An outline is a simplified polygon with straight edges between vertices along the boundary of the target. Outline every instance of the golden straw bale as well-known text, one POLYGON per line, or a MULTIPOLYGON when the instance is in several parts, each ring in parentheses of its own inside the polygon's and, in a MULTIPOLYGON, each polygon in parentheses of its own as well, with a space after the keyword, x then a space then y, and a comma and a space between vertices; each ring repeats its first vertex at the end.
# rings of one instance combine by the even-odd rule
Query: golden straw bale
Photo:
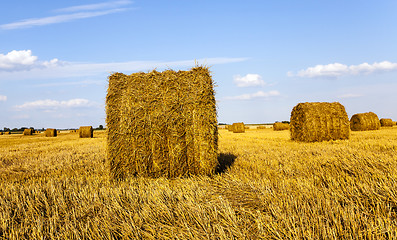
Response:
POLYGON ((343 105, 337 102, 330 103, 326 102, 307 102, 305 103, 300 103, 294 107, 291 113, 290 125, 291 139, 296 141, 311 142, 345 139, 349 139, 350 133, 349 120, 347 114, 343 105))
POLYGON ((351 117, 350 122, 351 130, 354 131, 360 131, 375 130, 379 130, 380 128, 380 122, 378 117, 375 113, 371 112, 366 112, 368 113, 361 113, 355 114, 351 117))
POLYGON ((243 122, 239 122, 237 123, 233 123, 232 125, 232 129, 233 133, 244 133, 245 131, 245 126, 243 122))
POLYGON ((10 131, 6 131, 5 130, 4 135, 10 135, 12 133, 10 131))
POLYGON ((0 135, 3 135, 3 132, 0 132, 0 135))
POLYGON ((273 125, 273 130, 276 131, 288 130, 290 126, 289 125, 288 123, 276 122, 273 125))
POLYGON ((33 129, 24 129, 23 135, 33 135, 34 131, 33 129))
POLYGON ((148 73, 143 72, 126 75, 119 73, 115 73, 109 76, 109 85, 106 100, 107 145, 108 151, 107 160, 110 166, 110 173, 112 177, 117 179, 129 176, 165 177, 172 178, 196 174, 210 175, 214 173, 217 163, 218 137, 216 105, 213 86, 213 80, 207 67, 196 67, 188 71, 177 71, 169 70, 162 72, 152 71, 148 73))
POLYGON ((82 138, 93 138, 93 130, 92 126, 81 126, 79 129, 79 137, 82 138))
POLYGON ((56 129, 52 129, 48 128, 50 129, 46 129, 45 134, 46 137, 56 137, 57 135, 57 131, 56 129))
POLYGON ((384 127, 393 127, 393 125, 395 125, 393 121, 392 120, 392 119, 385 118, 381 118, 380 121, 381 126, 384 127))

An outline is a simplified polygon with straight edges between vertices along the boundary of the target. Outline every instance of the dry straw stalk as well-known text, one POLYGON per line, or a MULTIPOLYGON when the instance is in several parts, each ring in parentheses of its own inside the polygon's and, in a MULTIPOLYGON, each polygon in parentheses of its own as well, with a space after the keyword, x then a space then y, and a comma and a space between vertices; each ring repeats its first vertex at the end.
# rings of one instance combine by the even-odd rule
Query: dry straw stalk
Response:
POLYGON ((45 134, 46 137, 56 137, 57 135, 57 130, 55 129, 48 128, 50 129, 46 129, 45 134))
POLYGON ((290 123, 291 139, 296 141, 311 142, 345 139, 349 139, 350 133, 349 120, 346 112, 344 106, 337 102, 332 103, 322 102, 313 102, 307 103, 300 103, 293 108, 291 115, 290 123))
POLYGON ((381 120, 380 118, 380 123, 382 127, 392 127, 396 124, 391 120, 393 119, 386 118, 382 118, 381 120))
POLYGON ((196 67, 188 71, 175 71, 169 70, 162 72, 153 71, 148 73, 143 72, 126 75, 119 73, 115 73, 109 76, 109 84, 106 101, 106 121, 108 128, 108 154, 107 158, 110 165, 110 174, 116 179, 131 175, 138 175, 152 177, 165 177, 172 178, 194 174, 213 174, 217 163, 218 135, 216 109, 212 77, 207 67, 196 67))
POLYGON ((360 131, 375 130, 379 130, 380 128, 380 122, 378 117, 375 113, 371 112, 366 112, 368 113, 361 113, 355 114, 351 117, 350 122, 351 130, 354 131, 360 131))
POLYGON ((81 126, 79 129, 79 137, 82 138, 93 138, 93 127, 91 126, 81 126))
POLYGON ((276 131, 288 130, 290 126, 289 125, 288 123, 276 122, 273 125, 273 130, 276 131))
POLYGON ((24 129, 23 135, 33 135, 34 131, 33 129, 24 129))
POLYGON ((239 122, 237 123, 233 123, 232 125, 232 129, 233 133, 244 133, 245 131, 245 126, 243 122, 239 122))

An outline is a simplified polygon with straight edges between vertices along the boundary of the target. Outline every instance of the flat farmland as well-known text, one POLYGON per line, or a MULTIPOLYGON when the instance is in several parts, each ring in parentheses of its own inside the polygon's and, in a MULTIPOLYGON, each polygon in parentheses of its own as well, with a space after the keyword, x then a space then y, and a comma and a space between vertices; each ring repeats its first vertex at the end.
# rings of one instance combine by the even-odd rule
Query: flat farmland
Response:
POLYGON ((247 130, 243 133, 232 133, 223 129, 219 130, 219 165, 214 176, 196 176, 174 179, 129 178, 122 181, 109 180, 109 171, 106 161, 106 131, 94 131, 94 138, 79 138, 77 133, 62 132, 53 138, 42 135, 25 136, 16 134, 0 136, 0 239, 230 239, 397 239, 397 126, 376 131, 352 132, 349 140, 314 143, 291 142, 288 131, 274 131, 270 129, 247 130))

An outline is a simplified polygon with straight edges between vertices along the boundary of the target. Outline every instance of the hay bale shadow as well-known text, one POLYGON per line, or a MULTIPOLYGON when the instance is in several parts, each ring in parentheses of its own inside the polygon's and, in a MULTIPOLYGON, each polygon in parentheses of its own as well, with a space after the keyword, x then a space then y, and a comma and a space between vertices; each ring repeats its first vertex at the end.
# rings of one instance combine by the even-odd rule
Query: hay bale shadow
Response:
POLYGON ((237 158, 238 157, 231 153, 220 153, 220 155, 218 155, 218 165, 216 166, 215 173, 218 174, 224 173, 227 169, 231 167, 237 158))

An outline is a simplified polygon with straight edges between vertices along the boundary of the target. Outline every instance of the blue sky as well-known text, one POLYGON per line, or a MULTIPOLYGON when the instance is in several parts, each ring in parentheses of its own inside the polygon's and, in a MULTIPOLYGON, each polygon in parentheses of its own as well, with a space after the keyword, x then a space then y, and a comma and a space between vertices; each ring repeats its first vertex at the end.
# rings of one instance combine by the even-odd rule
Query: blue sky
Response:
POLYGON ((350 118, 355 113, 373 111, 381 118, 390 118, 397 120, 397 29, 397 1, 391 1, 254 1, 192 1, 184 0, 162 1, 147 0, 83 1, 1 1, 0 30, 0 127, 75 128, 84 125, 105 125, 105 102, 108 76, 113 72, 131 73, 141 71, 172 69, 177 70, 189 70, 196 62, 210 66, 216 85, 216 97, 218 104, 218 122, 268 123, 278 121, 289 120, 292 108, 300 102, 323 101, 331 102, 338 101, 344 105, 350 118))

